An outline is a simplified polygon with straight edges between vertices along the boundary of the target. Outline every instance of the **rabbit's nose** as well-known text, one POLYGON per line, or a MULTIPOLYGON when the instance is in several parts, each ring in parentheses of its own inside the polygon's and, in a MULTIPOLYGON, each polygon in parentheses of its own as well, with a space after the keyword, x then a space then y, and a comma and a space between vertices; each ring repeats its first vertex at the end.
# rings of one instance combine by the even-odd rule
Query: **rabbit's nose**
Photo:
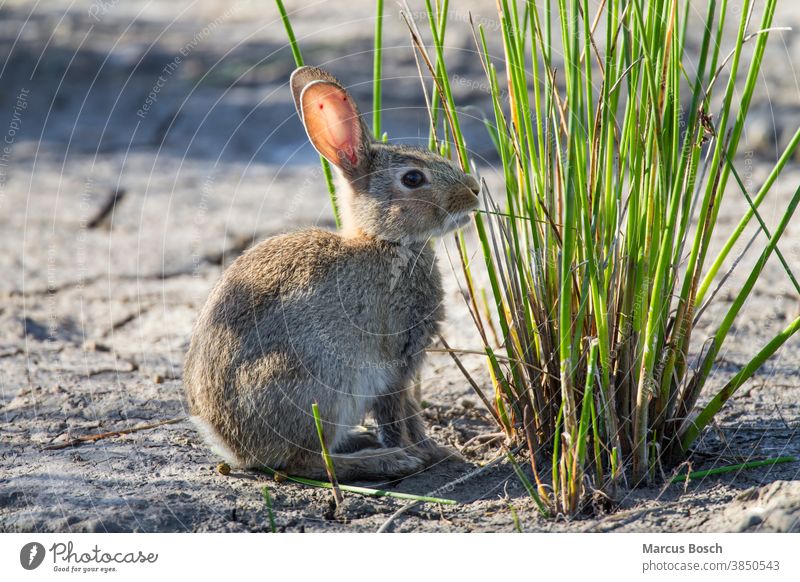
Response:
POLYGON ((464 185, 471 190, 473 194, 478 195, 480 191, 480 185, 474 177, 470 175, 466 175, 466 178, 464 182, 464 185))

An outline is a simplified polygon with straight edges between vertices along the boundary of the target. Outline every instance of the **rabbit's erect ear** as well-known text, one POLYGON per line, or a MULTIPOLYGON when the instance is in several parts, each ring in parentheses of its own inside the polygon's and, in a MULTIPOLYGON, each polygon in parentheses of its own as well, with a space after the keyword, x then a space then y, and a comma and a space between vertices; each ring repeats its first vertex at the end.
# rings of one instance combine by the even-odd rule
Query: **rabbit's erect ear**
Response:
POLYGON ((319 153, 347 174, 351 174, 363 165, 366 159, 371 138, 350 95, 337 83, 325 80, 317 80, 305 85, 300 96, 300 108, 302 119, 310 140, 319 153))
POLYGON ((290 80, 291 91, 298 114, 302 117, 301 95, 304 88, 311 83, 315 81, 326 81, 341 86, 341 83, 332 75, 326 71, 317 67, 309 66, 301 66, 292 73, 290 80))

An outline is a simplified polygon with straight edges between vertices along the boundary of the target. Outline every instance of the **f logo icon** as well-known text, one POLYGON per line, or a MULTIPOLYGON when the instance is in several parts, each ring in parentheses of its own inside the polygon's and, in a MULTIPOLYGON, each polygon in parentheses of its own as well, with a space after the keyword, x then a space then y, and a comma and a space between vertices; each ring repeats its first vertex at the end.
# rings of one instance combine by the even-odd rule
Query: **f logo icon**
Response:
POLYGON ((43 545, 37 542, 30 542, 23 546, 20 552, 20 562, 23 568, 27 570, 33 570, 40 566, 44 559, 45 555, 45 549, 43 545))

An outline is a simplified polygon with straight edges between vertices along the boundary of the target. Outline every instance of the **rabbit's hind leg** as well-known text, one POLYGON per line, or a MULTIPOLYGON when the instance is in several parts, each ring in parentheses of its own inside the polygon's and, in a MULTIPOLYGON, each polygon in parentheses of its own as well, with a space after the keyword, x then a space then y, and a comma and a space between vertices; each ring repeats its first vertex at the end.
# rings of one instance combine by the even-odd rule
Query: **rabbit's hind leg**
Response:
MULTIPOLYGON (((376 481, 407 476, 421 469, 424 465, 424 461, 401 448, 369 448, 346 454, 335 454, 331 455, 337 478, 341 482, 362 480, 376 481)), ((283 469, 287 474, 316 479, 327 480, 327 473, 322 455, 310 453, 295 459, 283 469)))
POLYGON ((374 431, 361 427, 349 431, 341 439, 334 448, 333 454, 346 454, 369 448, 379 448, 381 445, 377 435, 374 431))
POLYGON ((408 450, 410 454, 424 459, 427 465, 431 465, 447 459, 460 460, 460 456, 456 451, 438 444, 426 434, 426 427, 419 404, 410 387, 391 392, 378 398, 375 405, 374 410, 379 429, 380 438, 383 445, 389 447, 401 447, 408 450))
POLYGON ((439 444, 426 434, 426 427, 419 402, 409 389, 408 395, 403 401, 405 425, 405 432, 408 436, 408 441, 409 452, 424 459, 427 465, 432 465, 444 461, 464 461, 463 457, 455 450, 447 446, 443 446, 439 444))

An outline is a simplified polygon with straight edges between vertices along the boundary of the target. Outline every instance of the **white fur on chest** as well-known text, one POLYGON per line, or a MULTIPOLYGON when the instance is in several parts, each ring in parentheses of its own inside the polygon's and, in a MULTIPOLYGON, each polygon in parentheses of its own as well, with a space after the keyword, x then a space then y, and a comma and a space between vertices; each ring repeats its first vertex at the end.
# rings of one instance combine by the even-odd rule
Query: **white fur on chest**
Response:
POLYGON ((367 411, 371 409, 377 397, 386 393, 392 388, 393 380, 393 375, 388 362, 378 361, 364 361, 354 372, 350 385, 342 387, 342 396, 339 410, 338 427, 336 440, 346 437, 348 431, 363 424, 367 411))

